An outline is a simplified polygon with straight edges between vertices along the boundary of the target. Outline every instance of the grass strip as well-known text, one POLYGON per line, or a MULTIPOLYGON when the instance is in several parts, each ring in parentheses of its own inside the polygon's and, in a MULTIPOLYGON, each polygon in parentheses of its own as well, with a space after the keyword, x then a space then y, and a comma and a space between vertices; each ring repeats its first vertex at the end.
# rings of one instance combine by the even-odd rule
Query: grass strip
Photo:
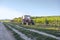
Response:
POLYGON ((13 35, 16 39, 17 40, 25 40, 21 38, 20 35, 19 35, 11 29, 4 23, 5 27, 13 33, 13 35))
POLYGON ((54 35, 58 37, 60 37, 60 30, 57 30, 47 29, 39 27, 38 29, 38 26, 30 25, 32 26, 27 25, 29 26, 23 25, 19 25, 19 26, 29 29, 34 29, 40 31, 46 32, 46 33, 54 35), (33 28, 33 26, 34 26, 34 27, 33 28))
POLYGON ((38 34, 34 32, 28 31, 30 30, 25 30, 21 28, 18 28, 14 25, 9 25, 23 33, 29 37, 30 37, 34 40, 34 39, 37 40, 56 40, 56 39, 49 37, 42 35, 38 34))

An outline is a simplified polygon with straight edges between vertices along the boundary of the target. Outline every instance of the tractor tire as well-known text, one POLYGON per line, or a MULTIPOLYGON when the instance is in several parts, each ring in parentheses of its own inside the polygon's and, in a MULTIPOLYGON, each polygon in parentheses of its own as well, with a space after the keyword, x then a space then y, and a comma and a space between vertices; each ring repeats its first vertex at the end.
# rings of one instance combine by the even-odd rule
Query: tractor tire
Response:
POLYGON ((33 26, 34 24, 34 22, 30 22, 32 23, 33 26))
POLYGON ((26 25, 26 23, 23 24, 26 25))
POLYGON ((30 25, 30 22, 28 22, 28 25, 30 25))
POLYGON ((31 19, 31 24, 34 25, 33 19, 32 21, 31 19))
POLYGON ((26 25, 27 24, 23 22, 22 24, 26 25))

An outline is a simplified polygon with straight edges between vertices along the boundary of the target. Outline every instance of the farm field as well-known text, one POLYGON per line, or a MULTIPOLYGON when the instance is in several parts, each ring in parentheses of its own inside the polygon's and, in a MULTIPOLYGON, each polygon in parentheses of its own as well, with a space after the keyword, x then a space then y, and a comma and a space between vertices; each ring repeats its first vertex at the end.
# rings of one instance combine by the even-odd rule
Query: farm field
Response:
MULTIPOLYGON (((60 16, 47 16, 47 17, 31 17, 31 20, 30 21, 31 23, 29 24, 29 21, 28 22, 25 22, 26 24, 23 24, 24 23, 24 21, 22 21, 23 19, 22 18, 15 18, 13 20, 3 20, 3 21, 1 20, 1 22, 0 22, 1 24, 4 24, 4 27, 7 28, 7 32, 9 30, 12 34, 14 39, 15 38, 16 40, 60 40, 60 19, 59 18, 60 18, 60 16), (46 19, 46 18, 48 18, 46 19), (31 20, 33 20, 31 21, 31 20), (22 22, 23 22, 23 23, 22 22)), ((3 25, 1 26, 2 27, 3 25)), ((25 21, 27 21, 25 20, 25 21)), ((2 29, 3 30, 3 29, 2 29)), ((9 35, 10 35, 10 34, 9 35)), ((6 38, 7 38, 7 37, 6 38)))
POLYGON ((25 25, 12 23, 13 24, 23 27, 29 29, 33 29, 45 32, 52 34, 56 36, 59 36, 60 38, 60 27, 58 27, 47 25, 25 25))
MULTIPOLYGON (((5 24, 9 29, 9 26, 15 29, 22 33, 30 40, 60 40, 60 31, 58 27, 51 27, 45 26, 47 27, 42 27, 39 25, 25 25, 14 23, 4 23, 4 26, 5 24), (38 31, 41 32, 43 33, 38 34, 40 33, 36 32, 38 31), (33 31, 34 29, 35 31, 33 31), (44 35, 44 33, 45 33, 45 34, 44 35), (7 25, 8 25, 8 26, 7 26, 7 25), (37 30, 37 31, 36 31, 36 30, 37 30)), ((19 36, 18 33, 15 35, 18 35, 17 37, 18 37, 17 39, 21 40, 18 38, 20 38, 24 40, 27 40, 25 39, 24 39, 20 36, 22 35, 19 36)), ((10 29, 11 29, 11 28, 10 27, 10 29)))
POLYGON ((0 40, 60 40, 60 0, 0 0, 0 40))

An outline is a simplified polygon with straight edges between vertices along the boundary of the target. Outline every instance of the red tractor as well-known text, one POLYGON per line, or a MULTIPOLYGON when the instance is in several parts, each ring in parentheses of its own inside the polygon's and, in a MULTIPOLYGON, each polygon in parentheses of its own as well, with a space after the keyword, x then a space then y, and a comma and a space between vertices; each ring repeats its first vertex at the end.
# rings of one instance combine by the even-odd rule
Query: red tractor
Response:
POLYGON ((34 23, 30 16, 31 15, 26 15, 22 16, 22 24, 25 24, 30 25, 30 24, 34 25, 34 23))

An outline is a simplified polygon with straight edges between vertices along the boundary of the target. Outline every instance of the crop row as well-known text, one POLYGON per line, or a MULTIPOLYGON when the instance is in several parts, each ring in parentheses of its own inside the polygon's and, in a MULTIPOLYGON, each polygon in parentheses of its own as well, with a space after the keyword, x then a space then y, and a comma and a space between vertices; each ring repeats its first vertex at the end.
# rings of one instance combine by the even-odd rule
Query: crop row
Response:
POLYGON ((26 30, 22 28, 20 28, 13 24, 14 25, 9 24, 9 25, 23 33, 34 40, 56 40, 56 39, 49 37, 42 35, 39 34, 28 30, 26 30))
POLYGON ((4 25, 7 29, 8 30, 9 30, 13 33, 13 37, 14 36, 16 40, 25 40, 21 38, 19 34, 18 34, 10 28, 8 26, 5 22, 4 25))

